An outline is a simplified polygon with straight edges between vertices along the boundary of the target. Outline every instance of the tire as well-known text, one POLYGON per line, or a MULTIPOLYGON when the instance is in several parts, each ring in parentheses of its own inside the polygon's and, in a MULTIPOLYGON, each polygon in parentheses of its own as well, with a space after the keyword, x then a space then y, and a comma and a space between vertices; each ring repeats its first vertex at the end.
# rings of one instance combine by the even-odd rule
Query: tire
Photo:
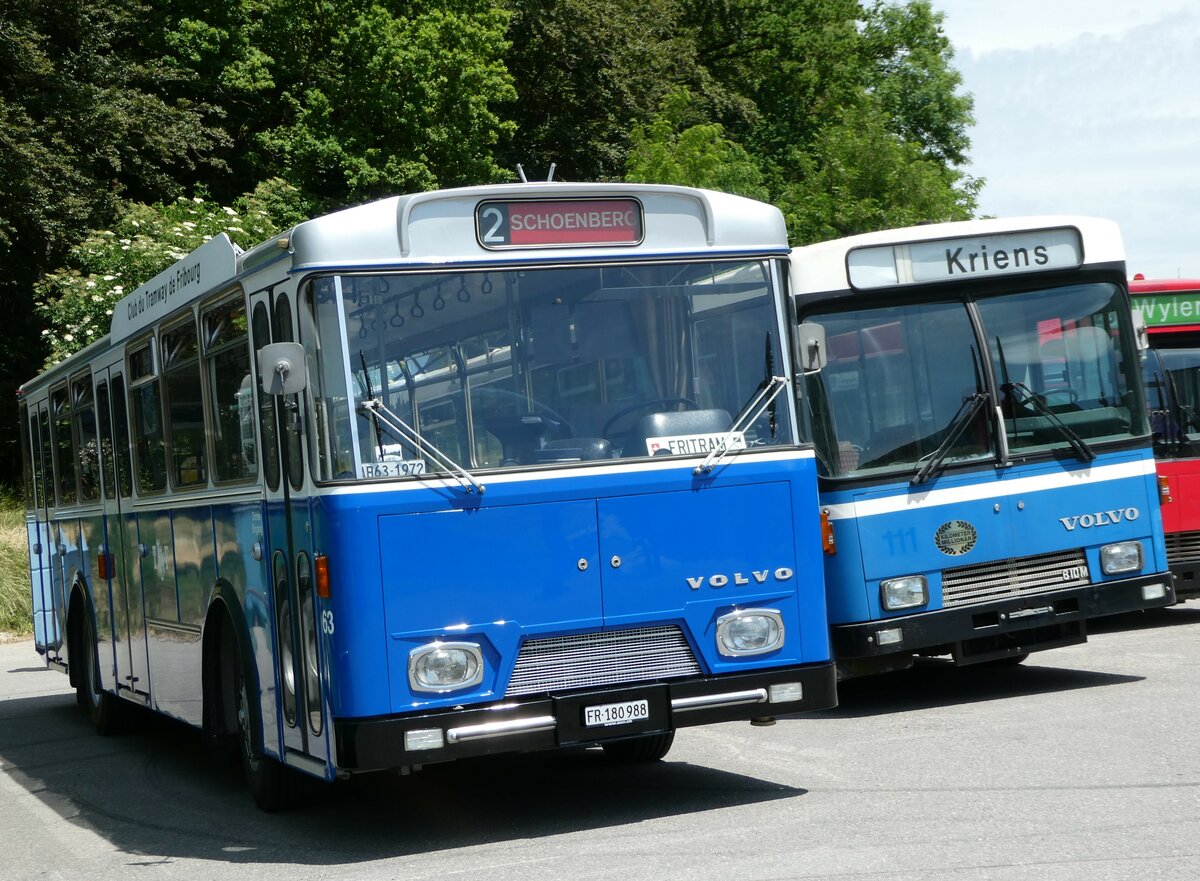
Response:
POLYGON ((101 682, 97 645, 90 615, 86 615, 79 628, 78 646, 79 655, 83 660, 83 675, 77 679, 76 698, 78 703, 86 708, 94 728, 100 736, 111 736, 119 734, 124 730, 125 708, 119 698, 103 690, 101 682))
POLYGON ((604 743, 602 747, 606 755, 613 761, 624 763, 645 763, 658 761, 664 758, 673 746, 675 731, 665 733, 646 735, 629 739, 604 743))
POLYGON ((298 801, 302 783, 300 775, 269 756, 263 755, 258 744, 261 727, 255 705, 250 702, 244 665, 239 657, 233 682, 236 717, 237 735, 243 777, 258 807, 265 812, 274 813, 293 807, 298 801))
POLYGON ((1029 653, 1025 652, 1020 654, 987 662, 987 665, 994 667, 1012 667, 1021 665, 1029 657, 1029 653))

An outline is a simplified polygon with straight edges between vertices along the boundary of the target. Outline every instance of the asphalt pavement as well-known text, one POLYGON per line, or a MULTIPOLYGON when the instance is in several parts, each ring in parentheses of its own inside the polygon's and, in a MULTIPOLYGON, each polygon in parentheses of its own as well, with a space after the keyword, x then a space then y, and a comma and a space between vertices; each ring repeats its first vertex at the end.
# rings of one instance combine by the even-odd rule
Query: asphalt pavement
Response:
POLYGON ((1200 878, 1200 601, 1102 623, 1087 644, 1035 654, 1021 667, 958 668, 941 661, 923 662, 911 671, 842 684, 840 708, 759 728, 732 723, 682 731, 666 761, 648 766, 613 765, 596 750, 483 759, 429 767, 413 776, 370 775, 343 782, 302 808, 272 816, 258 812, 234 771, 213 767, 195 731, 168 720, 145 717, 124 737, 95 736, 61 673, 44 669, 31 643, 0 644, 0 879, 393 879, 487 879, 491 881, 586 881, 590 879, 911 879, 1085 881, 1200 878))

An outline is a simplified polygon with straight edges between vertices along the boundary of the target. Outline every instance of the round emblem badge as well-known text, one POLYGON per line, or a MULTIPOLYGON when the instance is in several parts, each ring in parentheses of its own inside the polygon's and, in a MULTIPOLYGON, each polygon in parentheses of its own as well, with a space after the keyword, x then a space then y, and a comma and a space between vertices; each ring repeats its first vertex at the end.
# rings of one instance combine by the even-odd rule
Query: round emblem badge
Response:
POLYGON ((939 550, 948 555, 955 556, 962 555, 970 551, 975 546, 978 536, 975 528, 970 522, 959 520, 953 520, 945 523, 937 529, 934 538, 935 543, 939 550))

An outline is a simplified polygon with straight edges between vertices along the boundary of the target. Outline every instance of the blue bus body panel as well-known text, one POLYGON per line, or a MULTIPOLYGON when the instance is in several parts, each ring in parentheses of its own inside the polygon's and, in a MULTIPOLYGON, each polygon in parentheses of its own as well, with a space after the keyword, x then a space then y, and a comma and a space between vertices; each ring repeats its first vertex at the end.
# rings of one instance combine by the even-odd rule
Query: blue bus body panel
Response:
POLYGON ((822 502, 832 515, 839 552, 827 559, 830 624, 854 623, 913 613, 913 608, 893 613, 881 609, 878 582, 887 578, 921 574, 929 578, 929 604, 915 611, 942 609, 942 570, 960 566, 1075 549, 1084 549, 1093 582, 1128 578, 1130 573, 1107 577, 1100 571, 1099 546, 1123 540, 1141 540, 1145 553, 1142 573, 1165 572, 1166 560, 1151 451, 1134 450, 1100 455, 1088 467, 1078 462, 1043 461, 1001 469, 952 474, 913 488, 906 482, 865 489, 823 493, 822 502), (935 538, 940 528, 953 521, 964 521, 974 527, 974 543, 962 553, 949 553, 938 548, 935 538))
POLYGON ((337 623, 331 641, 334 716, 362 718, 496 700, 503 695, 523 639, 664 624, 680 626, 705 674, 829 661, 814 459, 807 453, 793 457, 738 456, 701 481, 692 475, 691 466, 594 468, 591 473, 493 482, 482 499, 451 490, 415 486, 328 494, 314 500, 315 535, 329 562, 333 598, 322 603, 337 623), (409 651, 434 639, 475 641, 483 644, 487 671, 478 689, 445 697, 410 692, 407 671, 409 651), (788 638, 774 653, 730 660, 717 653, 714 638, 716 618, 736 607, 766 606, 780 611, 788 638))

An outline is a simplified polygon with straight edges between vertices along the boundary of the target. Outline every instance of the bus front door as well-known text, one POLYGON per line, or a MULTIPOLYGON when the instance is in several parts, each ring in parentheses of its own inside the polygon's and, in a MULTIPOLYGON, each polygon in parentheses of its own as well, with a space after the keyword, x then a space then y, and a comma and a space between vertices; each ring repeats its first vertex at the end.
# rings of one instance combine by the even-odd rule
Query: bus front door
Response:
POLYGON ((302 435, 301 395, 267 395, 257 374, 257 351, 271 342, 293 342, 296 338, 292 299, 288 293, 270 289, 251 296, 253 345, 263 453, 265 508, 265 550, 268 556, 275 629, 275 667, 284 763, 332 780, 334 765, 327 736, 329 713, 317 618, 314 567, 314 545, 302 435))

